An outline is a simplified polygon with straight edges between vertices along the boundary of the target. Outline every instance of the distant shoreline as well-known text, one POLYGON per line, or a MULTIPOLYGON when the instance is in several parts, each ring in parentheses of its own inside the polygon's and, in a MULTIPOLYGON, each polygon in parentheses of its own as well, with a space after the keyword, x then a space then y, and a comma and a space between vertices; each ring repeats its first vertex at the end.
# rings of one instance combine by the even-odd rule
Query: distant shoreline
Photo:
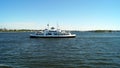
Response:
POLYGON ((87 31, 90 32, 120 32, 120 30, 90 30, 92 31, 87 31))
MULTIPOLYGON (((39 30, 27 29, 0 29, 0 32, 32 32, 41 31, 43 30, 39 30)), ((101 32, 120 32, 120 30, 89 30, 85 31, 81 31, 84 32, 98 32, 96 33, 101 32)), ((69 31, 80 31, 78 30, 66 30, 69 31)))
POLYGON ((42 30, 37 30, 25 29, 0 29, 0 32, 32 32, 36 31, 40 31, 42 30))

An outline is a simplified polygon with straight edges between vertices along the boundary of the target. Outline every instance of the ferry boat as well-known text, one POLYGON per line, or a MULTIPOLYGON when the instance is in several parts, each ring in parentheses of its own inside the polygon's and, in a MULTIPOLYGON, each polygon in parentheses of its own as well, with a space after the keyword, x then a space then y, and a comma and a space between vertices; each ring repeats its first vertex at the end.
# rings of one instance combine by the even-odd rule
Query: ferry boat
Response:
POLYGON ((30 34, 30 38, 72 38, 76 37, 76 34, 72 34, 68 31, 64 31, 59 29, 56 29, 53 27, 52 26, 50 30, 48 25, 48 29, 44 29, 43 31, 35 32, 34 34, 30 34))

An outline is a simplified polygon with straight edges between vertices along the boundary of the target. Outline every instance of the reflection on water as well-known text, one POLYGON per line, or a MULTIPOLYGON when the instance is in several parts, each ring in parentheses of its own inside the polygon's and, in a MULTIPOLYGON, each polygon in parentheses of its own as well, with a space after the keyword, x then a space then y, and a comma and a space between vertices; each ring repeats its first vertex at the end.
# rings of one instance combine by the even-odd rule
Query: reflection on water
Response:
POLYGON ((120 41, 120 34, 119 32, 111 33, 100 33, 82 32, 73 32, 77 34, 77 37, 75 38, 56 38, 58 39, 52 38, 29 38, 29 34, 31 33, 0 33, 0 68, 2 67, 3 68, 119 68, 120 66, 120 41))
POLYGON ((11 66, 3 64, 0 64, 0 68, 13 68, 11 66))

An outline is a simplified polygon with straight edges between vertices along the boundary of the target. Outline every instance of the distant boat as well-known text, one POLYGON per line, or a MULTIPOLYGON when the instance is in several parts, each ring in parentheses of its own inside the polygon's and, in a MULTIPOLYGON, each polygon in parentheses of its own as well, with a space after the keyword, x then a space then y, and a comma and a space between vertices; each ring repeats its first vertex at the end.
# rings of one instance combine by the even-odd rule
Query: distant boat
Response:
POLYGON ((52 26, 50 30, 49 27, 49 25, 47 25, 48 27, 48 29, 42 30, 44 31, 35 32, 34 34, 30 34, 30 38, 72 38, 76 37, 76 34, 72 34, 68 31, 64 31, 59 29, 56 29, 53 27, 52 26))

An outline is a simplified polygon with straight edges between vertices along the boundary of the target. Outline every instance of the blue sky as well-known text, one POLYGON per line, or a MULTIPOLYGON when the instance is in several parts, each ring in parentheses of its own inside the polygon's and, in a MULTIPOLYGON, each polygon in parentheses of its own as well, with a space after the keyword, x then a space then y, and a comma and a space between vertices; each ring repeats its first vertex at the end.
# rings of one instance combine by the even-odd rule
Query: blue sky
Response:
POLYGON ((60 24, 59 25, 61 29, 70 30, 105 30, 103 29, 110 30, 120 30, 120 0, 0 0, 0 28, 4 28, 15 29, 41 29, 45 28, 46 24, 50 24, 50 26, 55 26, 56 28, 56 24, 60 24))

